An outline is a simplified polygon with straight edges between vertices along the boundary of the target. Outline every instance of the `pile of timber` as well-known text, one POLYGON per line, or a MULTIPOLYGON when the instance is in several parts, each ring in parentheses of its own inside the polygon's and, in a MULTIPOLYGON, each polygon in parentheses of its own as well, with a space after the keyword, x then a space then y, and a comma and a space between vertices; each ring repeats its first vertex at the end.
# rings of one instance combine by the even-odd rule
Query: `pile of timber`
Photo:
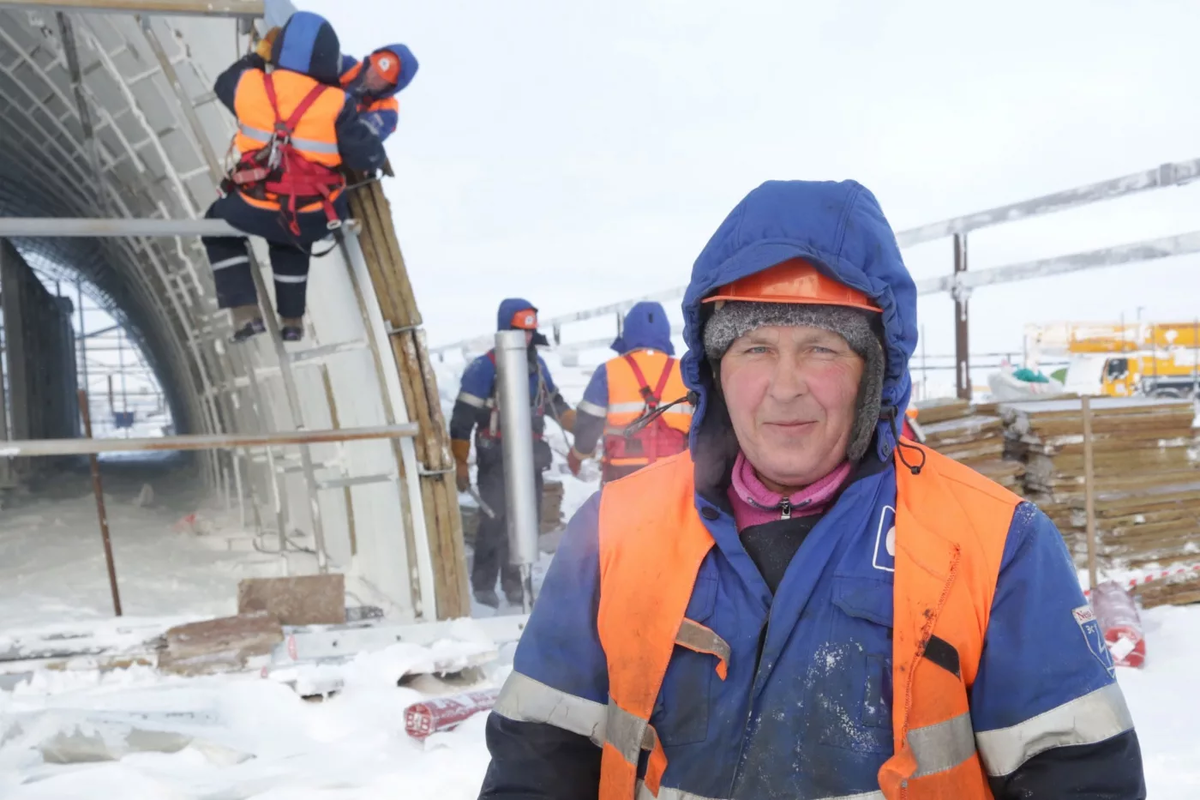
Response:
MULTIPOLYGON (((1138 568, 1151 563, 1169 564, 1198 558, 1195 542, 1200 531, 1200 470, 1196 461, 1192 402, 1138 398, 1095 398, 1091 400, 1094 494, 1098 556, 1101 566, 1138 568)), ((1027 497, 1036 502, 1055 522, 1080 562, 1086 558, 1086 499, 1082 405, 1080 400, 1004 404, 1002 411, 1012 448, 1025 462, 1024 483, 1027 497)))
MULTIPOLYGON (((390 339, 409 419, 420 424, 420 433, 415 440, 417 460, 424 468, 420 477, 423 506, 434 570, 437 609, 440 619, 470 615, 462 531, 448 431, 439 400, 436 377, 429 357, 422 320, 395 232, 391 209, 379 182, 359 187, 350 194, 351 216, 362 222, 360 241, 390 339)), ((405 503, 404 514, 412 513, 405 503)), ((410 562, 415 560, 415 554, 410 553, 410 562)))
POLYGON ((1020 461, 1006 459, 1005 427, 995 404, 972 404, 964 400, 948 399, 918 404, 918 422, 925 436, 925 445, 962 463, 1012 491, 1021 494, 1023 487, 1021 479, 1024 468, 1020 461))

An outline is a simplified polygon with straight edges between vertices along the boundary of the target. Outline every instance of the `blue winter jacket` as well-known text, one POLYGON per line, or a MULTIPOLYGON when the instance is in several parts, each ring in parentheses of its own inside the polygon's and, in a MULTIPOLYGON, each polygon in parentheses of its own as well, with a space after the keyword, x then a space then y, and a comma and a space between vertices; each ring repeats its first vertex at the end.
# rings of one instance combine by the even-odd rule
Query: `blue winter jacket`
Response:
MULTIPOLYGON (((393 44, 378 49, 374 52, 385 50, 395 54, 400 59, 401 69, 397 83, 394 87, 370 97, 370 102, 388 99, 393 97, 409 85, 419 69, 419 63, 409 47, 403 44, 393 44)), ((376 109, 369 108, 361 112, 365 122, 384 142, 395 130, 398 123, 398 110, 385 107, 376 109)), ((343 87, 359 101, 364 100, 363 71, 343 87)), ((359 63, 359 59, 343 54, 341 57, 339 74, 343 75, 359 63)))
MULTIPOLYGON (((308 12, 296 12, 284 25, 273 46, 273 59, 277 68, 301 73, 333 87, 339 87, 340 52, 338 39, 331 25, 321 16, 308 12)), ((386 155, 380 138, 358 112, 356 99, 347 94, 345 102, 335 121, 338 149, 344 164, 351 169, 370 171, 382 167, 386 160, 386 155)), ((214 91, 220 101, 236 116, 235 99, 242 75, 249 70, 266 71, 264 59, 252 52, 236 62, 216 79, 214 91)))
MULTIPOLYGON (((731 645, 727 680, 715 676, 711 657, 676 646, 651 722, 669 759, 659 799, 756 798, 881 800, 876 773, 893 752, 891 646, 894 562, 880 534, 892 525, 896 497, 893 426, 881 420, 873 447, 829 511, 810 521, 798 549, 779 571, 751 553, 763 544, 750 527, 739 536, 724 492, 736 443, 702 348, 702 298, 718 286, 793 257, 805 257, 846 285, 865 291, 881 308, 887 363, 883 399, 885 409, 904 409, 911 393, 907 365, 916 341, 916 291, 879 204, 859 183, 768 182, 748 195, 721 225, 696 262, 684 301, 685 333, 684 379, 699 397, 689 444, 696 464, 696 509, 716 542, 700 568, 686 616, 713 629, 731 645)), ((1019 505, 1011 519, 981 661, 969 698, 977 745, 996 797, 1029 800, 1084 798, 1132 799, 1145 797, 1139 746, 1096 623, 1079 621, 1073 611, 1087 606, 1061 536, 1045 515, 1028 503, 1019 505)), ((605 656, 597 636, 599 497, 594 497, 572 518, 515 655, 515 667, 486 730, 492 757, 481 798, 596 799, 608 690, 605 656)))

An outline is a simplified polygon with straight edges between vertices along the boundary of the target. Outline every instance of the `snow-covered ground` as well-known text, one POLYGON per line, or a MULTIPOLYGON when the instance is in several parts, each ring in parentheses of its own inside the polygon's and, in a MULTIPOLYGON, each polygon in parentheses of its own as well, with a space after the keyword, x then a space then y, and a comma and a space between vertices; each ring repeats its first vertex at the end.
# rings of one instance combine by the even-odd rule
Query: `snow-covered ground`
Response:
MULTIPOLYGON (((9 691, 0 691, 0 799, 111 797, 182 800, 343 800, 390 797, 467 800, 476 796, 488 761, 480 714, 453 730, 418 742, 404 733, 404 708, 425 697, 470 688, 499 686, 511 668, 511 646, 500 649, 500 659, 455 687, 424 676, 400 688, 395 677, 461 645, 442 641, 428 648, 403 643, 327 669, 343 680, 343 690, 321 703, 304 700, 286 685, 256 675, 192 678, 164 677, 142 666, 113 671, 40 672, 9 691), (97 760, 86 763, 55 763, 86 750, 97 760)), ((248 536, 217 509, 207 508, 169 471, 157 470, 154 503, 144 508, 133 504, 143 480, 136 464, 114 464, 106 486, 116 561, 127 615, 198 618, 234 612, 237 580, 252 574, 276 574, 277 560, 246 547, 248 536), (199 506, 210 523, 201 535, 175 523, 199 506)), ((110 602, 94 507, 84 472, 60 480, 36 500, 17 498, 0 513, 0 639, 22 629, 98 624, 110 616, 110 602)), ((1200 607, 1155 609, 1143 615, 1149 654, 1144 669, 1118 671, 1140 733, 1151 798, 1190 800, 1200 795, 1200 695, 1194 686, 1200 657, 1200 607)), ((564 511, 568 517, 596 488, 594 468, 579 481, 568 474, 560 456, 552 469, 565 487, 564 511)), ((569 401, 578 401, 591 369, 550 364, 569 401)), ((439 376, 446 402, 457 389, 457 368, 447 363, 439 376)), ((554 449, 565 453, 566 439, 551 425, 554 449)), ((539 580, 548 558, 534 572, 539 580)))

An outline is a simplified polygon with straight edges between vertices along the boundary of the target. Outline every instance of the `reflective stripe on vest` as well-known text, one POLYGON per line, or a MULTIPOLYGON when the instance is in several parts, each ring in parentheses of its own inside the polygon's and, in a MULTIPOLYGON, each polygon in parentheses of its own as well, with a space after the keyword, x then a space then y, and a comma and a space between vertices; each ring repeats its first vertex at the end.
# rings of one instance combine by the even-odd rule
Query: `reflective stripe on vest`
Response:
MULTIPOLYGON (((347 94, 339 88, 327 87, 297 122, 291 138, 294 149, 306 160, 329 167, 337 167, 342 163, 337 143, 336 121, 345 104, 347 94)), ((243 155, 260 149, 269 142, 275 127, 275 116, 265 86, 265 72, 252 69, 243 73, 236 90, 234 104, 239 130, 235 140, 236 147, 243 155)), ((309 76, 288 70, 276 69, 271 74, 281 117, 286 121, 319 82, 309 76)))
MULTIPOLYGON (((337 144, 302 138, 293 136, 290 141, 297 149, 326 154, 335 154, 339 152, 337 144)), ((266 131, 252 127, 244 123, 238 122, 238 128, 242 134, 265 145, 270 143, 273 135, 271 131, 266 131)))
MULTIPOLYGON (((608 388, 608 404, 605 410, 608 428, 621 430, 643 414, 647 407, 640 383, 623 356, 608 360, 605 365, 608 388)), ((642 349, 629 355, 637 362, 652 390, 662 371, 668 356, 660 350, 642 349)), ((660 397, 661 403, 668 403, 686 396, 688 391, 683 381, 677 360, 660 397)), ((669 426, 685 433, 690 429, 692 407, 685 403, 673 407, 663 414, 662 418, 669 426)))
MULTIPOLYGON (((718 800, 715 798, 711 798, 669 787, 662 786, 659 791, 656 800, 718 800)), ((816 800, 886 800, 881 792, 874 791, 849 795, 842 795, 834 797, 819 798, 816 800)), ((655 800, 655 796, 645 787, 644 782, 639 780, 636 800, 655 800)))
MULTIPOLYGON (((906 795, 984 800, 992 797, 978 753, 969 713, 968 692, 977 671, 1005 540, 1019 498, 944 456, 922 448, 927 461, 917 477, 905 468, 897 469, 895 598, 893 652, 893 734, 895 753, 878 772, 880 792, 861 796, 899 800, 906 795), (934 634, 958 652, 961 661, 958 674, 922 656, 934 634)), ((713 541, 694 506, 693 466, 688 452, 650 465, 629 478, 605 485, 601 497, 599 531, 600 589, 598 632, 608 663, 610 700, 601 770, 600 800, 628 800, 640 791, 662 799, 673 795, 658 792, 666 766, 666 757, 649 721, 680 631, 697 572, 713 541), (642 749, 651 750, 643 788, 638 788, 637 757, 642 749)))

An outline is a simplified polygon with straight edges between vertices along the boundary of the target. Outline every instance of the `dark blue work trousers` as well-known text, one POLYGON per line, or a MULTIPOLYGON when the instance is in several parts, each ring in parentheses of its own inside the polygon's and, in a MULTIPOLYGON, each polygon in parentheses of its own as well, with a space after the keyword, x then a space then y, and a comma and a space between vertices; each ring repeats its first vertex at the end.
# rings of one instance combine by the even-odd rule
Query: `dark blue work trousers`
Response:
MULTIPOLYGON (((290 231, 281 212, 258 208, 246 202, 239 192, 235 191, 214 202, 207 211, 206 218, 220 218, 246 234, 262 237, 269 242, 269 253, 275 284, 277 313, 284 318, 301 318, 305 313, 308 272, 313 245, 330 235, 324 210, 296 214, 301 233, 297 237, 290 231)), ((203 237, 203 241, 212 267, 219 308, 227 308, 257 304, 257 294, 251 271, 247 238, 235 236, 203 237)), ((347 205, 344 194, 333 202, 340 220, 347 216, 347 205)))

